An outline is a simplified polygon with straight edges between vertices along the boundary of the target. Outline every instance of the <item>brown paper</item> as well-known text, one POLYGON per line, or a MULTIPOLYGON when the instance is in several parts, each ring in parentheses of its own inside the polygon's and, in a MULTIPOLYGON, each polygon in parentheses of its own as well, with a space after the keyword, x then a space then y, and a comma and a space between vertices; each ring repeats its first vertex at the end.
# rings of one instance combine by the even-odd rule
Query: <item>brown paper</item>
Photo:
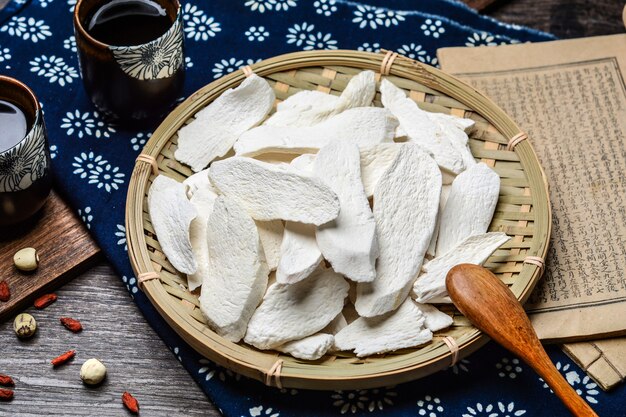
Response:
MULTIPOLYGON (((442 68, 466 81, 490 97, 518 122, 529 135, 547 175, 553 212, 553 229, 544 278, 537 286, 526 307, 539 336, 544 340, 557 341, 589 340, 597 338, 626 334, 626 84, 626 34, 592 38, 496 47, 439 49, 438 55, 442 68)), ((626 337, 606 340, 566 344, 563 349, 577 362, 606 390, 623 380, 626 373, 626 337)))

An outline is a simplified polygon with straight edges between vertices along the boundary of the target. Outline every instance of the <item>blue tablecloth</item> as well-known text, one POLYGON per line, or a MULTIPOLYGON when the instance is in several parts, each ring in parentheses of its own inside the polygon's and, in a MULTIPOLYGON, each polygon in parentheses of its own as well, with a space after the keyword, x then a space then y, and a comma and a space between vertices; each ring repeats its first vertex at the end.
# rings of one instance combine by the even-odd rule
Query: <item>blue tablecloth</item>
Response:
MULTIPOLYGON (((42 102, 48 129, 56 184, 83 220, 127 286, 130 296, 165 343, 221 411, 227 416, 266 417, 358 415, 377 416, 458 416, 479 417, 568 415, 566 410, 538 377, 526 366, 497 346, 491 344, 449 370, 415 382, 378 389, 337 392, 310 392, 302 390, 278 390, 238 376, 200 357, 169 328, 138 288, 126 255, 124 212, 126 191, 135 158, 149 137, 151 130, 126 130, 103 121, 84 94, 79 74, 71 15, 76 0, 13 0, 0 14, 0 73, 18 78, 32 87, 42 102)), ((269 56, 299 50, 344 48, 375 51, 382 47, 437 66, 436 48, 461 45, 478 46, 554 39, 551 35, 481 17, 460 3, 444 0, 373 0, 358 2, 335 0, 184 0, 187 78, 184 93, 188 95, 208 82, 244 65, 269 56)), ((604 416, 624 416, 626 403, 623 386, 608 394, 601 392, 594 382, 556 348, 550 348, 551 357, 572 386, 604 416)))

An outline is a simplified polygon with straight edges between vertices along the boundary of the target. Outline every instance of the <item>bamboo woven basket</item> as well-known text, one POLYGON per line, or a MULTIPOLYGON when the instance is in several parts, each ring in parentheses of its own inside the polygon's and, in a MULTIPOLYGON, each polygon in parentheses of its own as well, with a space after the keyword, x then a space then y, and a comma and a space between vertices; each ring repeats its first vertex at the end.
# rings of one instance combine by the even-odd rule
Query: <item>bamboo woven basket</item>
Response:
MULTIPOLYGON (((130 179, 126 209, 126 224, 129 258, 138 277, 151 272, 156 279, 145 281, 143 290, 159 312, 179 335, 201 354, 220 365, 269 385, 309 389, 361 389, 395 384, 419 378, 445 368, 483 346, 489 340, 451 306, 442 309, 454 316, 454 326, 436 334, 432 342, 422 347, 361 359, 351 354, 324 357, 317 361, 303 361, 272 351, 260 351, 242 343, 236 344, 226 340, 210 330, 200 312, 197 292, 189 293, 186 278, 174 269, 163 254, 151 223, 146 204, 148 189, 157 172, 181 181, 193 173, 190 168, 177 162, 173 156, 177 143, 177 130, 227 89, 235 87, 243 81, 248 68, 227 75, 197 91, 172 112, 155 131, 142 152, 149 158, 138 160, 130 179), (458 352, 451 351, 449 341, 458 346, 458 352), (151 166, 149 156, 157 161, 151 166)), ((281 100, 301 90, 316 90, 339 95, 353 75, 365 69, 373 70, 403 89, 425 110, 469 117, 476 121, 476 128, 470 136, 470 146, 475 157, 493 168, 502 177, 499 201, 489 230, 506 232, 513 238, 492 256, 485 264, 508 285, 518 299, 524 302, 540 277, 550 235, 551 215, 546 180, 533 148, 519 128, 500 108, 471 87, 434 68, 395 54, 379 54, 351 51, 312 51, 282 55, 252 65, 251 69, 258 75, 266 78, 275 90, 277 99, 281 100)), ((374 104, 381 106, 378 93, 374 104)))

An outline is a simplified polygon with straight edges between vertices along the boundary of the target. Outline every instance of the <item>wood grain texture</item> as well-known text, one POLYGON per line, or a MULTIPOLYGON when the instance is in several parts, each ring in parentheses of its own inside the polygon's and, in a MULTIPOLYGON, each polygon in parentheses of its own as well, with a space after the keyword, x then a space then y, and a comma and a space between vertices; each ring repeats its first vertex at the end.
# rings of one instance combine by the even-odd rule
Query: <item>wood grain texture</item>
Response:
POLYGON ((460 264, 449 270, 446 279, 446 286, 450 297, 455 305, 471 323, 505 348, 523 360, 541 376, 574 415, 578 417, 598 417, 588 404, 579 396, 552 363, 540 342, 521 304, 505 284, 489 270, 481 266, 469 264, 460 264))
POLYGON ((57 291, 59 300, 44 310, 26 309, 38 321, 38 330, 32 340, 19 341, 12 330, 12 319, 0 324, 0 373, 10 374, 16 382, 15 397, 11 403, 0 403, 0 417, 29 416, 122 416, 131 415, 122 408, 121 395, 126 389, 138 398, 143 416, 220 416, 216 410, 172 353, 149 326, 133 302, 121 281, 108 266, 101 264, 57 291), (79 376, 81 364, 92 357, 99 358, 107 367, 108 375, 103 385, 93 388, 83 385, 79 376), (54 370, 48 361, 70 349, 76 349, 76 356, 73 361, 54 370), (74 317, 82 322, 84 330, 77 334, 69 332, 58 322, 61 316, 74 317))
POLYGON ((29 304, 37 296, 54 289, 88 269, 98 258, 100 250, 88 233, 82 222, 57 194, 53 191, 41 211, 29 220, 28 224, 0 231, 0 279, 6 280, 11 290, 11 299, 7 302, 0 302, 0 321, 10 314, 29 304), (40 260, 39 268, 31 273, 22 273, 13 266, 13 255, 25 246, 37 249, 40 260))

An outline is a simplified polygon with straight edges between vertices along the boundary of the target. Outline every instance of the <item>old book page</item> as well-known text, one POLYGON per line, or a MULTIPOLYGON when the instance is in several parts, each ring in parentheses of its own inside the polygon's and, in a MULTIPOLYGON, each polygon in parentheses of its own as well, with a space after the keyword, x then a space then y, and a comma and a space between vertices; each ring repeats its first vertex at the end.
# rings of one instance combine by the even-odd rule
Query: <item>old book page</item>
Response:
POLYGON ((606 390, 626 379, 626 337, 600 340, 590 340, 626 333, 626 207, 626 34, 592 38, 485 48, 447 48, 439 50, 438 56, 443 70, 456 75, 487 95, 508 112, 529 135, 548 177, 553 214, 553 231, 545 275, 526 306, 539 335, 543 340, 561 341, 588 340, 584 342, 566 344, 563 349, 606 390))

